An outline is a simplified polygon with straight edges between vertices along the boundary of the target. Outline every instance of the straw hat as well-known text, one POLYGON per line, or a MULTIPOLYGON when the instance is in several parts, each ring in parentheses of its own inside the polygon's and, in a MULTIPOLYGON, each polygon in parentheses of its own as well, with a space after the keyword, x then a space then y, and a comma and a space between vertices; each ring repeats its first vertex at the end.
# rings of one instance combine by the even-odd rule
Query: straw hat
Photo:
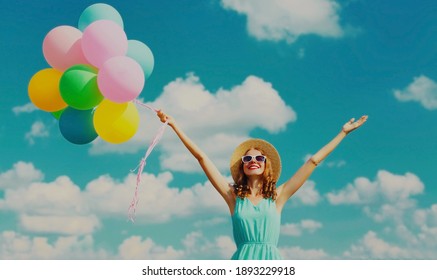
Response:
POLYGON ((250 139, 241 143, 234 151, 231 157, 230 164, 230 169, 232 177, 236 183, 238 175, 240 171, 240 166, 242 163, 241 159, 249 149, 253 148, 257 148, 262 150, 267 159, 271 163, 273 174, 273 179, 277 182, 281 172, 281 162, 279 154, 275 147, 267 141, 260 139, 250 139))

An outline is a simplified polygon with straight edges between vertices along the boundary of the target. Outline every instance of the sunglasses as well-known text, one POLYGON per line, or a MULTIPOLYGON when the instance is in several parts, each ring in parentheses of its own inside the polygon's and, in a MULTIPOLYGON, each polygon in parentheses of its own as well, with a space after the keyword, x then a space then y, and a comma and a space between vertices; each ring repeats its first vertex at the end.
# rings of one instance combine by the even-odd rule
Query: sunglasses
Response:
POLYGON ((242 157, 242 162, 244 163, 248 163, 252 161, 254 157, 257 162, 265 162, 266 160, 266 156, 262 155, 258 155, 254 156, 250 155, 246 155, 242 157))

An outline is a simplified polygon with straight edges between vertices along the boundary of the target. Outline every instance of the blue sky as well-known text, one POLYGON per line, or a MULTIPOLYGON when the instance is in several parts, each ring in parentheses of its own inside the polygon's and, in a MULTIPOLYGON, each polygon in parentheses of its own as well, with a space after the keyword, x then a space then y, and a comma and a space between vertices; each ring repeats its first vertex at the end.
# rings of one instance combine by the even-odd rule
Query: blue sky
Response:
MULTIPOLYGON (((229 176, 228 160, 234 147, 247 137, 261 137, 273 143, 282 155, 283 169, 279 184, 292 175, 306 158, 334 137, 349 118, 369 114, 368 123, 350 135, 317 169, 306 184, 290 199, 283 212, 279 247, 285 259, 437 259, 437 182, 435 174, 437 129, 437 63, 436 2, 431 0, 411 1, 371 1, 285 0, 263 1, 223 0, 139 1, 105 1, 121 13, 127 38, 140 40, 149 46, 155 56, 155 68, 139 98, 147 104, 164 110, 175 117, 180 125, 209 155, 225 175, 229 176)), ((227 206, 207 181, 200 169, 169 128, 151 155, 144 171, 135 223, 127 222, 127 210, 135 189, 135 174, 129 171, 136 167, 161 123, 152 112, 139 106, 140 126, 136 135, 127 143, 116 145, 97 140, 88 145, 75 145, 65 140, 59 132, 57 119, 31 105, 27 92, 28 81, 37 71, 49 67, 42 53, 42 40, 50 30, 61 25, 76 26, 83 9, 96 2, 88 1, 46 1, 12 1, 2 4, 1 57, 0 190, 0 259, 229 259, 235 249, 227 206)))

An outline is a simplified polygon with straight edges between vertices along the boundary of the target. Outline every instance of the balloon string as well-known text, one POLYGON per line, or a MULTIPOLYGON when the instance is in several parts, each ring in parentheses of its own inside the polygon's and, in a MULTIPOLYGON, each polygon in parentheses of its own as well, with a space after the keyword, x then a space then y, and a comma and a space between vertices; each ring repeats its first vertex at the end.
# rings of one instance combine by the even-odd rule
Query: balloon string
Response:
MULTIPOLYGON (((128 209, 128 217, 130 221, 134 222, 136 211, 136 207, 139 201, 138 192, 139 186, 141 182, 141 177, 143 170, 147 163, 147 159, 156 145, 158 144, 162 137, 168 124, 167 120, 159 129, 157 133, 151 142, 144 156, 141 160, 139 164, 133 171, 137 170, 138 168, 136 182, 136 186, 133 198, 128 209)), ((147 108, 153 111, 158 112, 159 110, 141 102, 137 100, 132 101, 137 104, 147 108)))
POLYGON ((160 110, 158 109, 157 109, 142 102, 136 99, 135 98, 132 102, 147 108, 153 111, 157 112, 160 110))

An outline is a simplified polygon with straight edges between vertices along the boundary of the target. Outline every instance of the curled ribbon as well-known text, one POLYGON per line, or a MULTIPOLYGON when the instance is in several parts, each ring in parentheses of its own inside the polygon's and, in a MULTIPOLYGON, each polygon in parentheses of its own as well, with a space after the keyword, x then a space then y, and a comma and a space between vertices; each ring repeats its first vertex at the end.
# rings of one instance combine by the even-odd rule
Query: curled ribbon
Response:
MULTIPOLYGON (((136 207, 138 204, 139 199, 138 196, 138 192, 139 186, 141 182, 141 177, 143 170, 147 163, 147 159, 150 154, 154 148, 160 141, 164 133, 168 123, 167 120, 159 129, 154 137, 151 142, 144 156, 141 160, 139 164, 133 171, 137 170, 137 174, 136 185, 133 199, 132 200, 128 209, 128 219, 133 222, 135 221, 136 207)), ((149 109, 157 113, 159 110, 141 102, 138 100, 133 100, 133 102, 139 105, 149 109)))

